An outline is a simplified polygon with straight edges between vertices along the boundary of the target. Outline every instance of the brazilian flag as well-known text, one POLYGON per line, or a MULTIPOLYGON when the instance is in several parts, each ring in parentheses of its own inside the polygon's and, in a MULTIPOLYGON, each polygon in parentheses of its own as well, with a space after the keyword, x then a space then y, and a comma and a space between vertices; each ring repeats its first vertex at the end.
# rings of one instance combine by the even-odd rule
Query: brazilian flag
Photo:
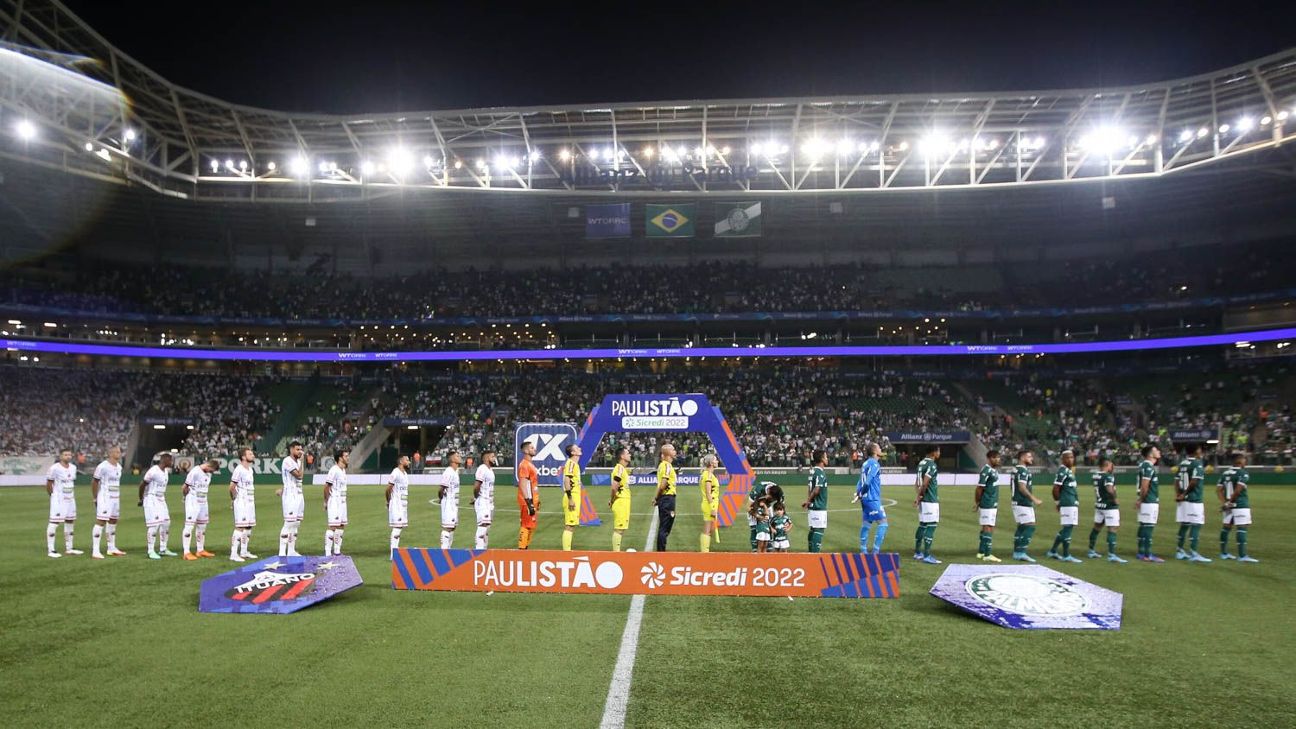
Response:
POLYGON ((687 238, 694 237, 695 233, 696 205, 692 204, 671 205, 647 204, 645 215, 645 235, 649 238, 659 238, 663 237, 678 238, 687 238))

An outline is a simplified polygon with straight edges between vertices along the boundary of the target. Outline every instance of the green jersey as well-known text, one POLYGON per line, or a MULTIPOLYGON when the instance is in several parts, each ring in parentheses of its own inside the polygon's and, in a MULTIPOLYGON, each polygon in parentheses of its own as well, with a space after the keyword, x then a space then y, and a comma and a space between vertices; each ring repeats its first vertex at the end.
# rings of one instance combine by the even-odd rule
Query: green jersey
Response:
POLYGON ((1223 472, 1220 478, 1220 485, 1224 488, 1225 501, 1233 503, 1234 508, 1249 508, 1249 474, 1244 467, 1230 467, 1223 472))
POLYGON ((1151 461, 1145 460, 1139 464, 1136 488, 1141 490, 1143 481, 1147 479, 1148 483, 1146 495, 1142 498, 1142 502, 1152 504, 1159 502, 1158 487, 1158 471, 1151 461))
POLYGON ((1095 491, 1095 508, 1099 510, 1109 510, 1118 508, 1117 498, 1115 494, 1115 474, 1097 470, 1093 475, 1093 484, 1095 491))
POLYGON ((763 504, 757 504, 752 514, 756 522, 754 526, 757 533, 769 533, 770 529, 769 512, 768 508, 763 504))
POLYGON ((817 487, 818 491, 814 497, 810 501, 809 510, 826 510, 828 507, 828 496, 827 489, 828 483, 826 473, 823 468, 816 466, 811 470, 809 480, 809 486, 812 490, 817 487))
POLYGON ((1193 458, 1186 458, 1178 465, 1177 482, 1178 490, 1185 495, 1185 500, 1192 503, 1202 503, 1204 475, 1204 470, 1201 460, 1193 458))
POLYGON ((937 481, 938 473, 937 465, 935 460, 929 458, 925 458, 918 464, 916 485, 921 486, 924 476, 930 477, 930 481, 927 488, 923 494, 921 501, 929 503, 938 503, 938 485, 937 481))
POLYGON ((1077 483, 1073 471, 1069 468, 1065 466, 1060 466, 1056 475, 1054 485, 1060 487, 1058 499, 1058 506, 1065 507, 1079 506, 1078 498, 1077 483))
POLYGON ((997 508, 998 488, 997 482, 1000 474, 991 466, 988 464, 983 467, 980 473, 978 484, 982 487, 981 497, 978 503, 978 508, 989 509, 997 508))
POLYGON ((781 516, 776 515, 770 521, 770 526, 773 540, 788 540, 788 530, 791 525, 791 519, 785 514, 781 516))
POLYGON ((1012 498, 1012 503, 1016 505, 1025 506, 1033 506, 1034 502, 1030 496, 1021 494, 1021 486, 1023 486, 1028 495, 1033 492, 1033 477, 1026 465, 1018 464, 1013 471, 1011 476, 1012 498))

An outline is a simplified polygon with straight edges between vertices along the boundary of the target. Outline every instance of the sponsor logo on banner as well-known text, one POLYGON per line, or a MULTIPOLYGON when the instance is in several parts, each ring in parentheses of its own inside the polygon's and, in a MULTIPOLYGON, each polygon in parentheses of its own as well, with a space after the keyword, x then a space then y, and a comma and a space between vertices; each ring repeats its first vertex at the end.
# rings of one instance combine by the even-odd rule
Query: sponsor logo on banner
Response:
POLYGON ((348 556, 310 556, 306 557, 274 557, 261 560, 206 580, 202 583, 199 601, 199 612, 234 613, 291 613, 322 601, 362 584, 362 579, 348 556))
POLYGON ((585 209, 586 215, 586 238, 594 239, 607 238, 622 238, 631 236, 630 209, 630 203, 587 205, 585 209))
POLYGON ((645 209, 645 237, 693 237, 695 230, 694 221, 696 217, 695 206, 691 204, 679 205, 674 206, 649 204, 645 209))
POLYGON ((983 619, 1012 629, 1092 629, 1115 630, 1120 628, 1124 598, 1121 594, 1039 565, 1003 566, 950 565, 931 588, 931 594, 983 619))
POLYGON ((935 431, 913 432, 887 431, 885 435, 889 441, 895 444, 930 443, 969 443, 972 435, 967 431, 935 431))
POLYGON ((758 237, 762 235, 762 205, 759 201, 717 205, 714 232, 715 237, 758 237))
POLYGON ((645 430, 688 430, 690 426, 690 418, 698 413, 699 406, 697 400, 690 398, 670 397, 659 399, 630 398, 624 399, 613 399, 610 404, 612 415, 620 420, 621 429, 626 431, 645 430))
POLYGON ((514 463, 520 463, 522 459, 521 448, 524 443, 533 443, 537 451, 532 461, 538 472, 538 484, 544 486, 557 486, 561 484, 562 468, 567 459, 565 450, 569 445, 576 444, 578 435, 575 426, 565 423, 526 423, 518 426, 515 432, 515 444, 514 463))
POLYGON ((394 589, 426 590, 617 594, 841 597, 899 597, 899 559, 897 554, 867 555, 852 553, 758 555, 749 553, 660 553, 410 549, 397 549, 391 572, 394 589))
POLYGON ((1219 430, 1212 428, 1197 429, 1185 428, 1175 428, 1170 430, 1169 434, 1171 441, 1192 442, 1214 442, 1219 440, 1219 430))

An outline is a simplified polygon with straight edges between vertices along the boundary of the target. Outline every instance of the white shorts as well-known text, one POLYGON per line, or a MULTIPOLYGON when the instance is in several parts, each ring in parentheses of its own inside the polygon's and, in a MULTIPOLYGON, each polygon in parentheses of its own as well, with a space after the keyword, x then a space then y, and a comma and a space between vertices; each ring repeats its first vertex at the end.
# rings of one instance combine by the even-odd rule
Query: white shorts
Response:
POLYGON ((1176 522, 1200 525, 1205 524, 1204 513, 1204 504, 1184 501, 1176 503, 1176 522))
POLYGON ((256 512, 254 499, 236 498, 233 503, 234 521, 235 528, 250 528, 256 526, 256 512))
POLYGON ((101 490, 96 501, 96 519, 102 521, 110 521, 120 519, 120 495, 116 496, 109 496, 106 490, 101 490))
POLYGON ((920 502, 919 507, 919 523, 935 523, 939 522, 939 503, 931 502, 920 502))
POLYGON ((1096 526, 1119 527, 1120 523, 1120 514, 1119 509, 1107 509, 1103 510, 1095 510, 1093 524, 1096 526))
POLYGON ((997 521, 998 508, 978 508, 979 526, 995 526, 997 521))
POLYGON ((756 535, 756 541, 771 541, 771 535, 767 532, 758 532, 756 535))
POLYGON ((1158 521, 1159 515, 1159 503, 1142 503, 1139 508, 1138 521, 1141 524, 1155 525, 1158 521))
POLYGON ((348 506, 346 500, 343 499, 331 498, 327 505, 327 525, 334 528, 345 526, 348 521, 348 506))
POLYGON ((1064 506, 1059 508, 1060 524, 1063 526, 1075 526, 1079 524, 1079 506, 1064 506))
POLYGON ((389 526, 393 528, 403 528, 408 526, 408 506, 407 501, 399 498, 393 498, 388 505, 388 510, 389 526))
POLYGON ((789 544, 790 544, 788 539, 779 539, 771 541, 771 547, 775 549, 780 549, 785 550, 789 549, 789 544))
POLYGON ((827 527, 828 512, 825 510, 810 510, 808 513, 808 524, 809 528, 823 529, 827 527))
POLYGON ((1251 508, 1235 508, 1223 512, 1223 524, 1227 525, 1242 526, 1246 526, 1252 523, 1251 508))
POLYGON ((478 525, 490 525, 493 520, 494 505, 481 499, 473 504, 478 525))
POLYGON ((169 507, 164 498, 160 498, 153 496, 146 496, 144 500, 145 524, 149 527, 158 526, 162 524, 170 522, 169 507))
POLYGON ((203 524, 209 523, 209 505, 207 499, 199 500, 196 495, 191 492, 185 499, 185 514, 184 523, 188 525, 203 524))
POLYGON ((458 499, 447 497, 442 499, 441 504, 441 524, 443 528, 450 528, 457 527, 458 521, 458 499))
POLYGON ((300 523, 303 518, 305 506, 304 501, 304 495, 300 492, 290 495, 286 492, 281 496, 283 520, 288 523, 300 523))
POLYGON ((1012 511, 1013 517, 1016 524, 1032 524, 1036 521, 1035 506, 1027 506, 1012 504, 1012 511))
POLYGON ((49 521, 59 523, 67 521, 74 521, 76 517, 76 504, 74 498, 66 497, 60 493, 56 492, 50 496, 50 504, 49 521))

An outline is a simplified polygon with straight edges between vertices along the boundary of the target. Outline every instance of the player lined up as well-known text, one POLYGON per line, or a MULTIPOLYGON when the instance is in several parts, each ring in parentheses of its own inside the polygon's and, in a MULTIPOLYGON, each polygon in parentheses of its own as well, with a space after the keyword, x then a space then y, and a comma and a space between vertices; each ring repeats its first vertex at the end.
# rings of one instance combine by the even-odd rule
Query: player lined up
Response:
MULTIPOLYGON (((1251 516, 1246 455, 1238 453, 1220 476, 1216 491, 1222 513, 1220 559, 1257 562, 1247 551, 1251 516), (1228 541, 1236 533, 1237 557, 1228 553, 1228 541)), ((1200 446, 1193 446, 1177 466, 1176 481, 1177 560, 1211 562, 1198 551, 1204 513, 1204 473, 1200 446)), ((66 448, 48 471, 46 487, 51 499, 46 551, 51 558, 84 553, 74 547, 76 469, 66 448), (55 548, 58 526, 64 528, 64 551, 55 548)), ((96 511, 91 557, 124 556, 115 539, 120 513, 121 451, 115 446, 95 469, 91 485, 96 511), (106 535, 107 551, 99 548, 106 535)), ((751 551, 788 551, 792 527, 780 485, 761 480, 747 494, 751 551)), ((165 495, 173 456, 163 453, 140 482, 138 503, 144 510, 148 558, 180 556, 169 548, 170 515, 165 495)), ((889 525, 881 497, 880 446, 869 443, 852 502, 861 504, 860 552, 879 554, 889 525)), ((187 560, 214 557, 204 544, 210 517, 208 500, 211 477, 220 464, 211 459, 188 470, 182 488, 185 507, 182 556, 187 560)), ((253 449, 241 448, 228 486, 234 523, 229 559, 238 562, 259 558, 248 549, 256 519, 253 449)), ((940 516, 938 446, 932 445, 916 469, 914 506, 919 511, 913 559, 939 565, 931 550, 940 516)), ((1094 514, 1086 557, 1102 560, 1097 544, 1106 529, 1106 561, 1125 564, 1116 549, 1120 515, 1114 464, 1105 457, 1093 474, 1094 514)), ((1028 551, 1036 529, 1035 508, 1043 503, 1033 492, 1033 453, 1023 449, 1008 477, 1015 528, 1012 559, 1035 563, 1028 551)), ((1079 497, 1073 452, 1064 451, 1051 490, 1061 526, 1045 556, 1065 562, 1082 563, 1071 551, 1074 529, 1079 525, 1079 497)), ((280 556, 301 556, 296 547, 305 509, 301 443, 293 442, 282 462, 280 556)), ((1164 562, 1152 552, 1153 533, 1159 517, 1159 448, 1146 446, 1137 473, 1138 561, 1164 562)), ((324 480, 325 513, 324 555, 340 555, 348 519, 348 450, 341 450, 324 480)), ((1001 456, 991 449, 979 475, 973 505, 978 514, 978 559, 998 563, 992 544, 997 521, 1001 456)), ((530 548, 540 502, 534 443, 524 443, 516 470, 520 525, 518 549, 530 548)), ((677 475, 673 445, 662 444, 654 500, 658 518, 657 551, 666 551, 676 514, 677 475)), ((828 504, 827 454, 816 450, 807 488, 807 550, 820 552, 827 524, 828 504)), ((487 549, 493 520, 496 453, 489 449, 481 454, 472 493, 476 527, 474 549, 487 549)), ((583 500, 580 447, 570 444, 562 471, 563 550, 571 550, 583 500)), ((451 450, 437 485, 441 519, 440 548, 451 549, 458 524, 461 456, 451 450)), ((392 551, 399 547, 403 530, 409 526, 409 456, 402 456, 387 478, 385 494, 392 551)), ((613 517, 612 550, 619 551, 630 520, 630 451, 620 446, 612 472, 609 504, 613 517)), ((715 455, 703 456, 700 478, 702 529, 698 546, 705 553, 719 537, 720 486, 715 455)))

